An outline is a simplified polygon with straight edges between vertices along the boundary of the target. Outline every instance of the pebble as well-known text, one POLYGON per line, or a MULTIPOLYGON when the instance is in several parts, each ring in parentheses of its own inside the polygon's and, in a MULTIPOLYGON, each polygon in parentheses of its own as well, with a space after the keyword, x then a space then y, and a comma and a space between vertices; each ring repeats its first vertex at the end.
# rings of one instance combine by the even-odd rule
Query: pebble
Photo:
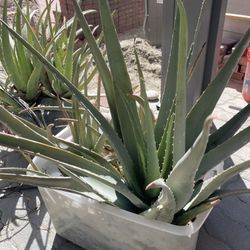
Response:
POLYGON ((157 101, 159 98, 159 93, 156 91, 152 90, 148 90, 147 93, 147 97, 149 101, 157 101))

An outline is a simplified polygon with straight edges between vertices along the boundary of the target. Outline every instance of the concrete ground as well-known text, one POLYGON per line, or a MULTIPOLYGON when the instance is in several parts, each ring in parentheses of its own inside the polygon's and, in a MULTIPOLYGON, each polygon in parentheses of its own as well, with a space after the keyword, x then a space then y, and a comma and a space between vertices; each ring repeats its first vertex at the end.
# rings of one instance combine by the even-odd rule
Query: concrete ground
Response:
MULTIPOLYGON (((250 250, 250 195, 242 195, 236 197, 224 199, 218 206, 214 208, 200 232, 198 241, 197 250, 250 250)), ((215 114, 221 119, 214 122, 219 126, 229 119, 239 110, 246 105, 246 104, 241 95, 241 84, 233 80, 225 90, 215 109, 215 114)), ((234 178, 223 186, 224 189, 239 189, 250 188, 250 168, 234 178)), ((250 142, 248 144, 235 153, 228 159, 224 162, 224 168, 228 168, 234 164, 238 164, 242 162, 250 159, 250 142)), ((242 128, 250 125, 250 118, 248 118, 242 128)))
MULTIPOLYGON (((33 188, 0 182, 1 188, 6 188, 5 192, 0 192, 0 250, 7 250, 81 250, 81 248, 64 239, 57 235, 46 209, 37 189, 33 188)), ((250 196, 244 195, 237 197, 225 199, 221 204, 214 208, 212 212, 201 230, 198 241, 197 250, 250 250, 250 196)), ((219 118, 216 122, 216 126, 220 126, 240 109, 246 105, 241 96, 241 84, 232 82, 225 90, 216 108, 215 113, 219 118)), ((26 165, 25 161, 21 159, 20 155, 15 152, 8 152, 3 149, 0 152, 0 166, 15 166, 17 161, 21 167, 26 165)), ((246 187, 250 188, 250 169, 233 179, 224 186, 227 188, 232 188, 241 189, 246 187)), ((250 158, 250 145, 248 144, 237 152, 229 159, 225 161, 224 168, 230 167, 233 163, 239 163, 250 158)), ((243 125, 245 127, 250 125, 250 119, 243 125)))

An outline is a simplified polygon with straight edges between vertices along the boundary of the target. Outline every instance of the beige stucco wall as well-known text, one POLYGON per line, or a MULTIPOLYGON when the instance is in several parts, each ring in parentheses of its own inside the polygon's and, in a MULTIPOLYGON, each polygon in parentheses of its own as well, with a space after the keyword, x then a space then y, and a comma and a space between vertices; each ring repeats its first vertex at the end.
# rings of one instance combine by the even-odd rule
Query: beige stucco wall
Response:
POLYGON ((237 14, 246 15, 250 15, 250 0, 228 0, 227 12, 237 14))
POLYGON ((249 16, 249 18, 234 18, 226 15, 224 29, 224 35, 223 33, 224 38, 228 38, 232 39, 239 40, 242 36, 250 27, 250 0, 228 0, 227 13, 240 15, 249 16))

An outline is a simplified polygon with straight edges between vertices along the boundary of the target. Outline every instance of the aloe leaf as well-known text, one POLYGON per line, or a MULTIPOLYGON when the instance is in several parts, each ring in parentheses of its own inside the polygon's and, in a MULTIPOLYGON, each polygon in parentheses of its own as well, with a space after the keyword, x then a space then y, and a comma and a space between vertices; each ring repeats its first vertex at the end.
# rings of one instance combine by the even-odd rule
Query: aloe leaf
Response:
POLYGON ((210 135, 208 143, 207 151, 209 151, 221 144, 233 136, 245 121, 249 118, 250 114, 250 104, 248 104, 234 116, 222 126, 211 135, 210 135))
POLYGON ((44 137, 35 131, 33 130, 20 120, 17 118, 3 107, 1 105, 0 107, 0 121, 17 134, 21 136, 23 136, 29 139, 36 140, 43 143, 47 144, 51 144, 51 142, 47 140, 48 139, 44 137))
POLYGON ((63 149, 58 148, 53 146, 44 144, 30 140, 1 133, 0 134, 0 138, 2 145, 15 149, 22 150, 28 152, 32 152, 36 154, 40 154, 46 156, 44 157, 49 157, 59 161, 65 162, 65 164, 71 164, 80 168, 84 168, 87 171, 92 171, 97 174, 105 176, 106 175, 111 176, 115 179, 119 180, 119 178, 113 174, 109 170, 98 164, 92 161, 88 160, 83 157, 63 149))
POLYGON ((201 58, 201 56, 206 46, 206 42, 205 42, 202 47, 199 51, 198 54, 190 68, 188 72, 188 76, 187 83, 189 83, 192 77, 194 72, 195 72, 196 67, 199 65, 199 61, 201 58))
POLYGON ((46 17, 48 18, 48 28, 47 26, 50 36, 53 37, 53 30, 51 16, 52 12, 51 14, 51 6, 48 1, 49 0, 45 0, 46 4, 47 12, 48 13, 46 17))
POLYGON ((198 171, 196 175, 196 180, 200 179, 206 173, 213 168, 218 164, 227 158, 232 154, 238 150, 247 143, 249 142, 250 138, 250 126, 243 130, 238 133, 234 136, 230 138, 226 141, 215 148, 211 150, 207 153, 204 156, 202 160, 198 171))
POLYGON ((66 167, 62 165, 58 164, 58 167, 62 172, 63 173, 69 177, 81 186, 87 191, 90 192, 94 193, 100 197, 105 201, 111 204, 115 202, 110 200, 107 197, 107 196, 101 194, 94 188, 87 183, 84 178, 78 177, 80 176, 74 173, 66 167))
POLYGON ((207 211, 220 203, 220 199, 217 199, 217 200, 205 202, 201 204, 200 205, 193 208, 176 217, 173 223, 180 226, 184 226, 185 225, 189 222, 194 220, 197 216, 199 214, 207 211))
POLYGON ((102 24, 102 27, 105 39, 107 53, 112 74, 114 83, 125 93, 130 94, 132 94, 132 88, 126 65, 124 59, 119 42, 113 21, 110 11, 108 1, 104 0, 102 1, 97 1, 99 2, 99 6, 102 24))
MULTIPOLYGON (((137 68, 139 76, 140 84, 141 95, 144 100, 143 105, 144 111, 145 113, 143 122, 145 127, 145 131, 144 135, 146 143, 147 164, 146 165, 146 175, 145 184, 147 185, 160 177, 160 170, 157 152, 155 139, 154 132, 154 126, 152 118, 152 113, 149 104, 147 100, 147 97, 144 78, 136 48, 134 44, 134 51, 136 60, 137 68)), ((157 195, 158 192, 153 192, 154 195, 157 195)))
POLYGON ((162 143, 160 145, 158 152, 159 159, 163 160, 162 161, 161 168, 161 177, 165 179, 167 179, 168 176, 172 169, 173 163, 173 132, 174 126, 175 114, 172 114, 169 119, 168 126, 167 126, 162 139, 162 143))
POLYGON ((27 85, 26 100, 32 100, 38 95, 39 91, 39 86, 41 83, 40 81, 41 75, 43 71, 43 67, 44 67, 42 63, 38 62, 35 63, 34 68, 28 80, 27 85))
MULTIPOLYGON (((54 38, 56 37, 64 31, 69 29, 72 25, 74 21, 74 17, 72 17, 72 18, 68 20, 65 24, 66 25, 62 25, 56 32, 54 38)), ((85 10, 83 11, 80 9, 81 12, 84 16, 90 14, 96 13, 96 10, 91 9, 89 10, 85 10)))
POLYGON ((67 49, 64 64, 64 74, 68 79, 72 79, 73 69, 73 57, 74 47, 75 37, 77 26, 77 18, 75 17, 73 24, 71 28, 70 34, 68 40, 67 49))
POLYGON ((186 91, 187 69, 187 62, 188 40, 188 25, 187 16, 182 0, 177 0, 177 4, 179 12, 180 17, 179 36, 179 43, 177 68, 176 87, 176 96, 175 100, 176 104, 175 109, 174 137, 173 142, 173 163, 174 165, 179 161, 186 151, 185 142, 186 134, 185 136, 186 128, 186 122, 185 124, 186 118, 186 91))
POLYGON ((47 21, 48 17, 47 17, 49 13, 48 14, 48 9, 51 5, 53 1, 49 1, 51 2, 47 5, 46 3, 46 7, 43 10, 39 15, 38 19, 35 26, 35 33, 37 37, 39 37, 40 27, 42 26, 43 22, 46 24, 47 24, 47 21))
POLYGON ((174 195, 172 191, 165 183, 163 179, 158 179, 146 186, 146 189, 157 188, 161 188, 161 191, 159 196, 156 202, 147 210, 141 214, 147 218, 163 221, 169 223, 171 223, 174 217, 176 205, 175 199, 174 195))
POLYGON ((118 118, 118 113, 115 101, 115 96, 114 91, 113 80, 109 69, 105 61, 93 35, 84 16, 78 3, 77 0, 74 0, 73 2, 78 19, 83 32, 85 37, 88 42, 88 45, 92 52, 95 61, 99 72, 102 79, 103 84, 111 112, 112 120, 118 134, 120 135, 120 126, 118 118))
POLYGON ((158 154, 159 164, 162 171, 163 166, 164 158, 171 158, 172 160, 173 154, 173 136, 174 120, 175 102, 175 100, 173 100, 172 106, 170 110, 166 125, 164 129, 164 132, 160 141, 160 143, 158 147, 158 154), (172 129, 169 128, 172 127, 172 129), (168 150, 168 154, 167 152, 168 150))
MULTIPOLYGON (((32 66, 30 61, 25 52, 25 50, 22 44, 18 41, 16 41, 16 50, 19 66, 21 70, 22 73, 21 73, 24 78, 24 81, 27 82, 30 75, 32 71, 32 66)), ((16 17, 15 22, 16 20, 15 28, 16 26, 16 30, 21 36, 22 26, 21 19, 21 15, 20 11, 17 10, 16 17)), ((22 4, 22 1, 19 1, 19 4, 22 4)))
MULTIPOLYGON (((10 77, 11 81, 14 82, 17 87, 17 89, 21 90, 25 92, 26 88, 26 84, 22 80, 19 73, 18 68, 15 61, 15 56, 14 51, 10 43, 10 37, 8 31, 5 26, 1 25, 1 32, 3 52, 3 56, 4 64, 6 67, 6 69, 5 69, 7 73, 10 77)), ((7 21, 7 0, 5 0, 4 3, 3 16, 3 20, 7 21)))
POLYGON ((194 220, 197 216, 199 214, 203 212, 207 211, 212 208, 218 204, 219 204, 222 199, 227 197, 239 195, 248 194, 250 193, 250 189, 243 189, 241 190, 217 190, 206 200, 200 204, 186 211, 180 215, 177 215, 177 216, 174 221, 174 224, 181 225, 185 225, 190 221, 194 220))
MULTIPOLYGON (((37 38, 33 30, 33 29, 29 20, 29 13, 27 13, 27 15, 24 14, 20 6, 16 0, 14 0, 16 7, 17 7, 17 11, 21 14, 27 29, 28 37, 27 37, 29 42, 31 42, 37 50, 41 52, 42 50, 42 48, 39 42, 38 37, 37 38)), ((29 12, 29 7, 27 7, 27 12, 29 12)))
POLYGON ((90 151, 89 149, 72 142, 67 141, 59 138, 54 137, 53 139, 56 141, 59 146, 63 146, 63 145, 68 147, 67 150, 69 150, 72 152, 77 152, 86 158, 98 163, 100 165, 106 168, 118 177, 120 175, 117 170, 115 170, 113 166, 104 158, 99 154, 93 151, 90 151))
POLYGON ((7 173, 15 172, 15 174, 20 173, 28 173, 35 174, 39 176, 44 176, 48 177, 48 175, 38 170, 34 170, 25 168, 21 168, 9 167, 3 167, 5 168, 0 168, 0 172, 9 172, 7 173))
POLYGON ((186 141, 187 143, 186 148, 190 147, 197 136, 201 130, 202 126, 202 123, 207 116, 212 113, 216 104, 222 93, 232 74, 234 69, 237 64, 239 59, 243 53, 245 48, 248 44, 250 40, 250 29, 249 29, 239 43, 235 50, 230 57, 228 61, 218 74, 215 79, 211 82, 207 88, 203 93, 196 103, 192 108, 187 117, 187 123, 186 121, 187 129, 187 134, 186 132, 187 137, 186 141), (195 130, 192 128, 196 128, 195 130))
POLYGON ((2 179, 15 182, 24 183, 30 185, 45 187, 56 188, 72 188, 72 185, 76 190, 81 191, 81 190, 78 186, 78 189, 73 181, 72 183, 72 179, 68 177, 55 177, 35 176, 30 176, 18 174, 9 174, 1 173, 0 175, 0 179, 2 179))
POLYGON ((247 169, 250 168, 250 161, 247 161, 227 169, 213 177, 209 179, 204 181, 202 186, 199 192, 186 207, 191 208, 197 205, 208 198, 212 193, 227 181, 234 176, 247 169))
POLYGON ((144 146, 144 140, 135 100, 129 97, 132 93, 132 87, 120 45, 110 11, 108 1, 104 0, 98 2, 99 6, 103 30, 105 39, 108 58, 115 87, 114 87, 116 103, 122 136, 123 141, 126 146, 129 153, 132 157, 133 161, 136 161, 135 164, 139 164, 138 167, 143 164, 144 158, 145 147, 144 146), (128 116, 124 111, 125 109, 129 110, 128 116), (123 101, 118 96, 123 96, 122 98, 127 101, 123 101), (134 131, 134 135, 131 134, 131 130, 134 131), (140 156, 139 162, 138 161, 138 156, 140 156), (144 154, 140 154, 141 151, 144 154), (121 93, 116 93, 119 91, 121 93))
MULTIPOLYGON (((121 177, 121 176, 117 178, 113 178, 113 176, 108 175, 104 176, 91 171, 86 171, 85 169, 81 168, 78 167, 71 164, 67 164, 67 163, 56 160, 49 157, 42 157, 52 162, 57 164, 57 166, 61 171, 66 173, 68 176, 70 173, 70 176, 75 178, 80 175, 82 175, 86 183, 88 182, 86 177, 89 177, 99 181, 99 185, 106 185, 112 188, 116 191, 123 195, 133 204, 138 207, 142 209, 144 209, 148 207, 145 203, 140 200, 133 192, 131 192, 121 177)), ((94 189, 94 186, 91 187, 94 189)))
MULTIPOLYGON (((11 106, 14 110, 18 111, 22 108, 17 100, 13 98, 13 96, 7 91, 1 87, 0 88, 0 99, 3 104, 11 106)), ((0 85, 4 85, 5 84, 1 81, 0 80, 0 85)))
MULTIPOLYGON (((124 108, 123 107, 122 115, 127 118, 127 120, 122 129, 126 134, 126 139, 124 143, 135 164, 134 170, 136 173, 137 178, 141 180, 146 185, 145 181, 146 175, 146 153, 145 144, 143 144, 143 149, 141 144, 137 141, 136 142, 137 136, 135 129, 135 125, 131 127, 126 124, 131 124, 134 122, 133 119, 133 112, 130 108, 132 107, 128 104, 128 99, 123 92, 119 89, 117 89, 117 99, 118 97, 124 108)), ((125 170, 124 174, 126 175, 124 176, 131 174, 125 170)))
MULTIPOLYGON (((91 185, 84 178, 80 178, 61 166, 64 171, 69 177, 53 177, 45 176, 40 172, 35 171, 27 169, 23 170, 40 176, 30 175, 26 175, 6 173, 0 173, 0 179, 16 182, 28 185, 43 187, 48 188, 52 188, 58 190, 70 192, 81 195, 93 198, 93 195, 87 195, 94 192, 98 197, 100 197, 102 202, 104 201, 111 205, 117 205, 122 207, 125 209, 129 206, 124 202, 124 198, 118 197, 114 191, 112 196, 108 193, 107 197, 104 196, 91 185), (109 198, 112 197, 112 200, 109 198)), ((5 169, 0 169, 0 171, 10 171, 21 172, 21 169, 9 168, 3 168, 5 169)))
POLYGON ((250 193, 250 189, 240 189, 230 190, 220 189, 218 190, 217 190, 210 196, 208 200, 211 201, 212 201, 225 198, 233 196, 248 194, 250 193))
MULTIPOLYGON (((193 38, 188 55, 187 65, 188 65, 189 72, 191 72, 191 74, 189 74, 189 78, 191 77, 192 73, 192 67, 194 70, 197 61, 200 56, 200 55, 199 54, 193 65, 191 65, 191 63, 193 56, 194 50, 197 40, 200 29, 201 20, 203 16, 206 4, 207 4, 207 0, 202 0, 200 11, 196 25, 194 34, 193 38)), ((201 52, 203 49, 202 47, 201 52)), ((200 54, 202 52, 198 53, 200 54)), ((203 46, 204 48, 204 45, 203 46)))
POLYGON ((91 81, 92 81, 94 77, 97 73, 98 71, 97 72, 97 67, 95 67, 92 71, 90 75, 89 74, 88 78, 81 82, 79 86, 78 85, 79 90, 83 90, 84 88, 88 88, 87 87, 91 81))
POLYGON ((155 126, 155 133, 156 143, 157 147, 158 147, 161 141, 167 122, 169 116, 172 108, 176 93, 176 89, 177 71, 177 66, 178 60, 175 59, 178 58, 179 44, 179 38, 180 20, 180 16, 178 10, 177 10, 174 24, 174 28, 172 36, 170 54, 168 62, 168 66, 166 74, 164 81, 164 87, 165 85, 162 95, 161 102, 161 106, 155 126))
POLYGON ((207 144, 210 128, 212 121, 212 117, 208 117, 204 123, 203 129, 193 145, 186 153, 178 162, 169 175, 166 181, 166 183, 170 188, 174 194, 176 201, 176 212, 183 208, 185 204, 189 201, 193 193, 195 175, 197 171, 204 154, 207 144), (180 180, 182 181, 175 181, 180 180))

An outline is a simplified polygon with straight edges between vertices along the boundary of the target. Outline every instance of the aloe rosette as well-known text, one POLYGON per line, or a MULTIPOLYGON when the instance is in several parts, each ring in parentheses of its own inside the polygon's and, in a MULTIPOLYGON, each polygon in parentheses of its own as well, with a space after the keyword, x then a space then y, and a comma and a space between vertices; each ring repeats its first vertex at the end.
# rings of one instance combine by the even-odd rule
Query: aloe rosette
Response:
MULTIPOLYGON (((103 83, 112 118, 112 124, 106 120, 96 107, 78 90, 76 86, 41 53, 1 19, 2 26, 45 66, 56 79, 68 89, 77 101, 96 121, 114 152, 118 163, 118 167, 104 155, 102 151, 96 152, 76 143, 66 141, 52 135, 48 136, 47 131, 37 127, 17 118, 2 107, 0 109, 0 120, 13 131, 16 135, 0 133, 0 143, 5 146, 47 159, 57 164, 58 168, 62 173, 62 177, 52 177, 41 172, 35 165, 33 170, 4 169, 5 172, 0 174, 0 178, 35 185, 65 190, 87 196, 91 193, 101 201, 142 215, 148 218, 160 220, 181 225, 185 224, 192 220, 200 213, 214 206, 224 197, 241 193, 246 193, 250 190, 227 191, 218 189, 223 183, 233 176, 250 167, 249 161, 234 166, 204 181, 204 175, 250 140, 250 126, 237 133, 243 122, 249 117, 250 109, 249 104, 218 130, 211 134, 210 128, 213 118, 211 114, 226 85, 230 78, 235 67, 250 39, 250 30, 248 30, 224 67, 209 85, 187 114, 186 109, 186 89, 191 70, 196 65, 191 65, 193 54, 193 46, 188 49, 188 22, 186 12, 182 0, 176 0, 177 6, 174 30, 165 87, 162 97, 158 119, 154 120, 147 100, 143 74, 135 47, 135 54, 140 83, 141 96, 137 96, 133 93, 132 86, 117 36, 107 0, 98 0, 108 60, 108 65, 99 47, 80 8, 78 1, 74 0, 75 13, 85 37, 103 83)), ((205 5, 203 2, 201 16, 205 5)), ((197 32, 194 37, 194 44, 197 36, 197 32)), ((198 32, 199 20, 196 31, 198 32)))

